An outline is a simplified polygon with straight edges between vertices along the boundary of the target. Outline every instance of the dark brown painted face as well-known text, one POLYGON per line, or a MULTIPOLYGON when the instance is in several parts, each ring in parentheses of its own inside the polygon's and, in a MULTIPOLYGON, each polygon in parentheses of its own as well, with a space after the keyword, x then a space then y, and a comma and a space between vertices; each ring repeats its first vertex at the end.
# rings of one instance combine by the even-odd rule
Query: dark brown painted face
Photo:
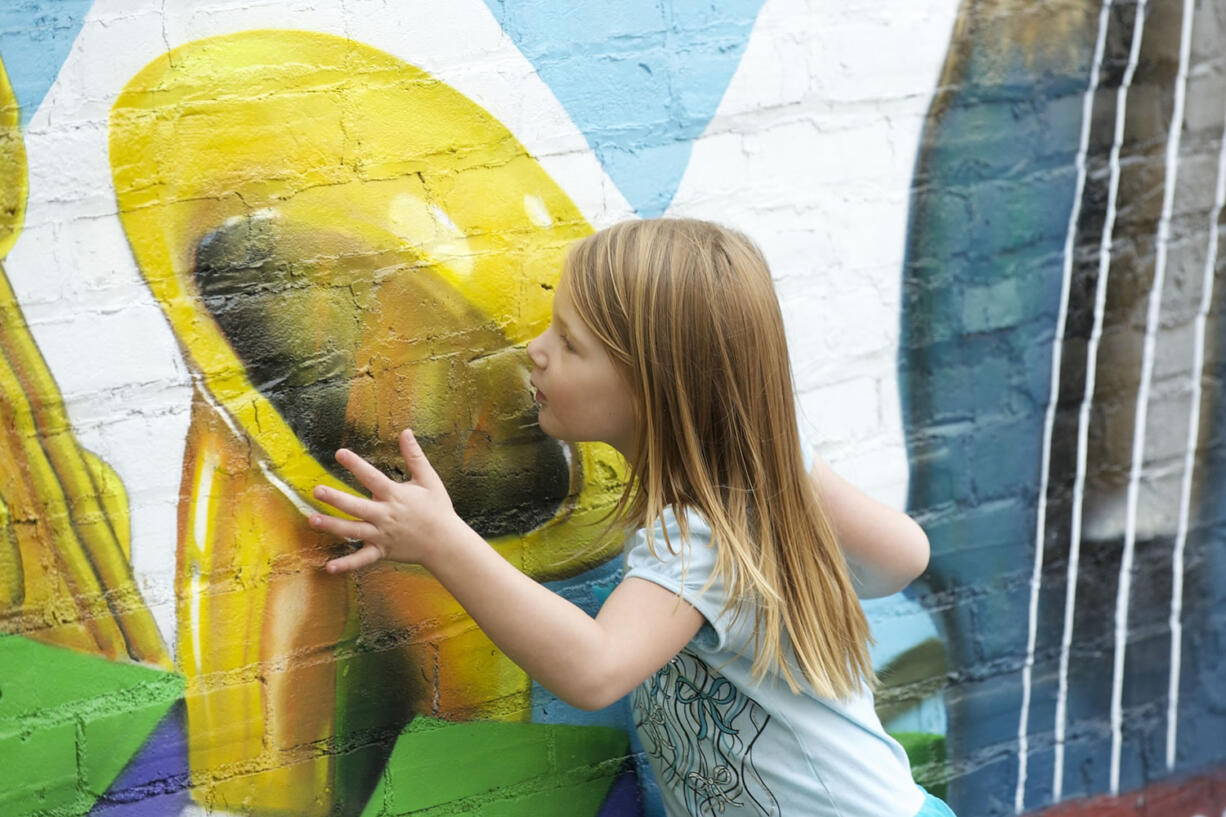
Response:
POLYGON ((348 446, 392 476, 404 478, 396 435, 411 426, 449 490, 458 513, 486 537, 528 532, 551 518, 570 490, 571 470, 564 445, 542 434, 528 385, 525 355, 510 344, 502 330, 468 303, 458 291, 411 252, 373 252, 352 236, 296 228, 270 210, 230 220, 207 233, 196 245, 193 273, 203 302, 245 366, 247 378, 276 408, 312 456, 339 478, 353 480, 333 461, 336 448, 348 446))

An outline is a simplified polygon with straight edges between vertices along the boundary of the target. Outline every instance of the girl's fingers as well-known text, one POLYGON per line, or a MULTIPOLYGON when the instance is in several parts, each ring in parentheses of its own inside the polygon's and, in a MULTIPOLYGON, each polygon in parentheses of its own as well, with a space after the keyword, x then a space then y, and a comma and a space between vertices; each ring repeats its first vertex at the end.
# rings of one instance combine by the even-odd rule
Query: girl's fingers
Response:
POLYGON ((348 572, 372 564, 382 558, 382 553, 374 546, 368 543, 359 550, 351 554, 328 561, 325 569, 330 573, 348 572))
POLYGON ((338 462, 355 476, 361 484, 374 494, 386 487, 392 480, 360 456, 347 449, 339 449, 335 456, 338 462))
POLYGON ((377 505, 371 500, 345 492, 323 486, 317 486, 313 492, 315 498, 345 513, 364 520, 370 518, 377 505))
POLYGON ((433 486, 441 483, 437 475, 410 429, 404 429, 399 436, 400 451, 413 481, 421 486, 433 486))
POLYGON ((375 526, 366 522, 343 519, 322 514, 313 514, 308 521, 312 528, 346 539, 355 540, 364 540, 378 535, 379 531, 375 526))

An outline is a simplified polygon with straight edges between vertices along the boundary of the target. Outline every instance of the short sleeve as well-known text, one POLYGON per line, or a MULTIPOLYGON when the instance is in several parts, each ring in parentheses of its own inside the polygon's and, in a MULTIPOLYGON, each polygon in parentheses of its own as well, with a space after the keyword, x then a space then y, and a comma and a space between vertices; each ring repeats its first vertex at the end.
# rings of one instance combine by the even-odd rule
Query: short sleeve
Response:
POLYGON ((662 518, 668 537, 668 544, 658 528, 654 540, 654 555, 644 530, 635 531, 625 548, 623 577, 644 579, 674 592, 701 613, 706 621, 695 639, 697 646, 712 651, 723 649, 728 641, 734 617, 733 610, 724 610, 727 599, 727 590, 722 579, 709 583, 715 566, 715 553, 710 529, 705 520, 693 514, 689 516, 689 538, 682 543, 680 528, 671 509, 666 509, 662 518))
MULTIPOLYGON (((641 529, 634 532, 627 543, 624 553, 623 578, 635 577, 650 581, 675 593, 699 611, 706 621, 695 639, 695 646, 710 651, 733 649, 741 651, 752 637, 753 612, 735 604, 726 608, 730 593, 723 579, 711 580, 716 560, 710 527, 701 515, 691 512, 688 516, 689 538, 682 543, 679 525, 672 509, 668 508, 663 512, 661 521, 668 534, 668 543, 658 528, 654 540, 654 554, 648 544, 647 534, 641 529)), ((801 427, 799 435, 805 472, 812 470, 815 450, 801 427)))

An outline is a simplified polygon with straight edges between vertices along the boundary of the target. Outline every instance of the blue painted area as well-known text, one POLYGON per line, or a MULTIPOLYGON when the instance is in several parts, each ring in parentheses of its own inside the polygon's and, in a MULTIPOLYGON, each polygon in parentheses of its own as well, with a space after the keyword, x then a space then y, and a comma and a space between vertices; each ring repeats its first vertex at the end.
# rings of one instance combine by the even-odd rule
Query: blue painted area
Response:
POLYGON ((93 0, 5 0, 0 6, 0 56, 21 110, 21 127, 25 127, 54 81, 79 32, 93 0))
POLYGON ((862 600, 861 604, 869 621, 875 643, 870 646, 870 657, 875 668, 879 668, 889 663, 911 648, 927 640, 940 638, 937 628, 929 613, 914 599, 905 593, 899 593, 883 598, 862 600))
MULTIPOLYGON (((862 601, 862 606, 869 621, 875 643, 870 646, 870 655, 875 670, 879 671, 902 657, 909 651, 927 642, 942 642, 941 636, 931 614, 907 591, 883 598, 862 601)), ((883 723, 888 732, 914 732, 945 735, 947 730, 946 708, 940 691, 927 696, 915 706, 883 723)), ((897 666, 896 671, 904 671, 905 667, 897 666)), ((887 687, 890 679, 882 678, 887 687)))
MULTIPOLYGON (((556 723, 621 728, 629 734, 637 772, 637 801, 643 817, 665 817, 660 792, 635 730, 628 697, 607 708, 593 712, 582 711, 567 704, 533 681, 532 694, 532 721, 538 723, 556 723)), ((572 578, 546 583, 545 586, 576 604, 590 614, 595 615, 621 579, 622 559, 615 558, 602 565, 572 578)))
MULTIPOLYGON (((567 704, 534 681, 532 691, 532 721, 539 723, 557 723, 621 728, 633 733, 633 725, 627 699, 606 709, 590 712, 578 709, 567 704)), ((621 558, 614 558, 604 564, 572 578, 546 583, 547 587, 578 606, 591 615, 595 615, 621 579, 621 558)))
POLYGON ((597 817, 646 817, 639 789, 637 772, 632 764, 614 782, 599 812, 597 817))
MULTIPOLYGON (((960 602, 940 609, 951 674, 965 679, 948 692, 948 757, 969 770, 950 780, 949 797, 957 813, 982 814, 1010 812, 1018 770, 1016 755, 1001 749, 1016 743, 1021 701, 1021 662, 1025 653, 1030 573, 1032 569, 1044 414, 1050 391, 1051 351, 1059 304, 1063 248, 1076 180, 1074 164, 1080 130, 1080 98, 1088 66, 1061 69, 1040 64, 1002 66, 997 47, 956 41, 950 50, 972 49, 964 80, 935 104, 927 122, 912 195, 907 255, 903 276, 899 376, 911 472, 908 508, 925 525, 934 551, 924 590, 957 594, 960 602), (986 667, 995 667, 987 681, 978 680, 986 667)), ((1050 746, 1051 720, 1039 726, 1036 716, 1034 746, 1050 746)), ((1045 665, 1036 672, 1037 688, 1048 694, 1045 665)), ((1037 770, 1051 765, 1039 753, 1031 758, 1037 770)))
MULTIPOLYGON (((1093 30, 1068 33, 1067 54, 1079 54, 1079 65, 1059 65, 1058 48, 1006 64, 997 31, 976 42, 974 25, 954 27, 968 39, 951 43, 951 59, 966 58, 965 71, 937 98, 930 113, 915 176, 902 294, 899 375, 911 473, 908 508, 925 525, 934 551, 924 590, 944 594, 939 613, 955 684, 947 693, 949 756, 957 770, 948 790, 955 812, 968 814, 1011 814, 1019 770, 1016 753, 1025 660, 1045 413, 1051 394, 1051 353, 1058 317, 1064 246, 1075 189, 1082 95, 1088 78, 1093 30)), ((1226 758, 1225 658, 1226 512, 1218 499, 1226 489, 1226 403, 1218 394, 1201 427, 1210 429, 1196 467, 1199 503, 1186 554, 1178 756, 1174 774, 1194 773, 1226 758)), ((1076 614, 1068 679, 1063 798, 1100 795, 1110 790, 1110 705, 1113 678, 1114 612, 1122 540, 1081 542, 1076 614)), ((1170 541, 1159 538, 1137 544, 1139 561, 1131 596, 1119 789, 1129 791, 1171 774, 1164 763, 1169 595, 1170 541)), ((1058 411, 1032 681, 1025 807, 1039 809, 1053 801, 1055 706, 1069 554, 1068 488, 1072 480, 1073 421, 1081 391, 1073 389, 1058 411)), ((1100 190, 1085 196, 1077 246, 1095 246, 1105 204, 1100 190)), ((1066 331, 1065 367, 1085 341, 1074 314, 1066 331)), ((1204 382, 1221 384, 1226 365, 1219 362, 1204 382)), ((1218 338, 1217 362, 1226 354, 1226 338, 1218 338)))
POLYGON ((189 790, 190 778, 186 730, 186 707, 180 699, 168 712, 150 735, 143 746, 89 812, 90 817, 165 817, 179 814, 190 802, 189 790))
POLYGON ((716 109, 741 58, 763 0, 728 0, 717 5, 701 0, 628 0, 616 3, 571 3, 564 0, 485 0, 492 13, 571 116, 619 189, 641 217, 661 216, 675 194, 690 157, 692 141, 704 131, 716 109))

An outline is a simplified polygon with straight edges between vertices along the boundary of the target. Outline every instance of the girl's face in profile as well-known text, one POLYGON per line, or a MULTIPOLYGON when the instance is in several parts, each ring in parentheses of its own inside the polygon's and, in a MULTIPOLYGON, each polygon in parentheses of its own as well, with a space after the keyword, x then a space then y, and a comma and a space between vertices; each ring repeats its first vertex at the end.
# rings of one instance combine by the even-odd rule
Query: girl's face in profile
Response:
POLYGON ((552 323, 546 331, 529 343, 527 349, 533 364, 531 381, 539 408, 538 419, 541 430, 552 437, 569 442, 596 441, 608 443, 629 458, 635 435, 634 405, 626 377, 606 349, 581 320, 571 300, 564 275, 554 298, 552 323))

